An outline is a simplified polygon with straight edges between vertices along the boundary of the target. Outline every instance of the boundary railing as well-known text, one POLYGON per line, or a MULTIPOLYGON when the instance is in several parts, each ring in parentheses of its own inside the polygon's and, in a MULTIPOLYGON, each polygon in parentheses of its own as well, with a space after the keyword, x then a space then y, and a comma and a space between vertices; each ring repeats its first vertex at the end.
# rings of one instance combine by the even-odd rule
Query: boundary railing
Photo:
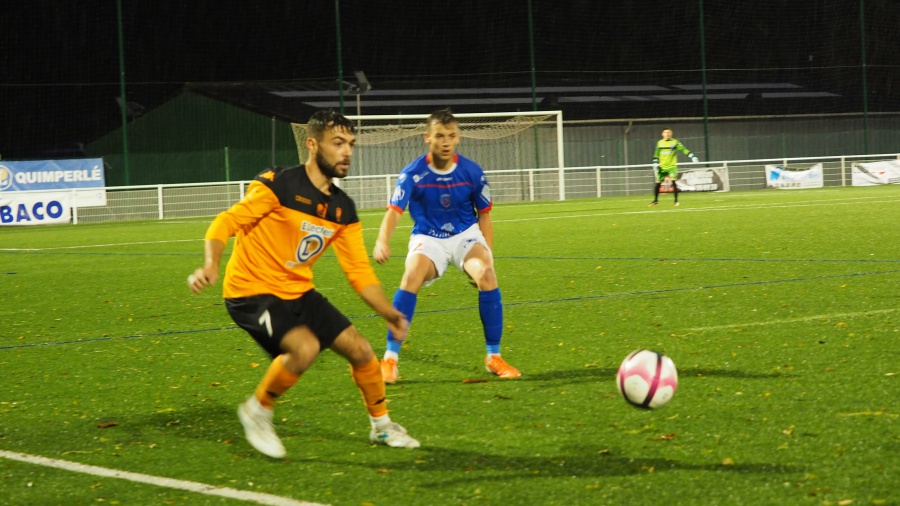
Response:
MULTIPOLYGON (((106 187, 106 206, 72 207, 72 223, 88 223, 209 217, 227 209, 243 196, 249 181, 106 187)), ((621 166, 598 166, 496 171, 487 171, 494 202, 543 201, 650 194, 653 188, 654 174, 649 164, 621 166)), ((900 154, 746 160, 689 163, 678 165, 681 171, 706 168, 715 169, 726 177, 720 190, 741 191, 767 189, 765 165, 777 165, 789 170, 805 170, 815 164, 822 164, 824 187, 851 186, 851 167, 856 163, 900 159, 900 154)), ((351 176, 339 181, 340 186, 355 200, 359 209, 384 208, 396 184, 397 174, 372 176, 351 176)), ((73 195, 69 202, 77 202, 76 193, 80 190, 64 190, 73 195)))

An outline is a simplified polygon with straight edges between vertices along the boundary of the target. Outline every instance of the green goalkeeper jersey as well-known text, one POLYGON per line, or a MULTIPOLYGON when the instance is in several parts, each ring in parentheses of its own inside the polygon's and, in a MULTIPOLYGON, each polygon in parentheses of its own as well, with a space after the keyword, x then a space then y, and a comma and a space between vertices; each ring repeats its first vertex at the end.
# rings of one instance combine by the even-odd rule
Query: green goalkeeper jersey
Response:
POLYGON ((660 139, 657 143, 653 158, 653 163, 658 163, 661 170, 665 170, 677 168, 677 151, 680 151, 692 159, 696 156, 680 142, 673 138, 668 140, 660 139))

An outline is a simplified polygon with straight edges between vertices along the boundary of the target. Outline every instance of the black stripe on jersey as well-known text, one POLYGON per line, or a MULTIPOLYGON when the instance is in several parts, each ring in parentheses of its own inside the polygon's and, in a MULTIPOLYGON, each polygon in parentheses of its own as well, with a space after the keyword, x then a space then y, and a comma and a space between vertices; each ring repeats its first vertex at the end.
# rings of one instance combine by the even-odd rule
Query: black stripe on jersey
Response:
POLYGON ((354 201, 340 188, 332 184, 330 190, 332 195, 327 195, 318 190, 311 182, 306 172, 304 164, 289 168, 277 167, 264 170, 254 179, 261 182, 271 189, 278 199, 281 205, 308 215, 343 225, 354 223, 359 221, 354 201))

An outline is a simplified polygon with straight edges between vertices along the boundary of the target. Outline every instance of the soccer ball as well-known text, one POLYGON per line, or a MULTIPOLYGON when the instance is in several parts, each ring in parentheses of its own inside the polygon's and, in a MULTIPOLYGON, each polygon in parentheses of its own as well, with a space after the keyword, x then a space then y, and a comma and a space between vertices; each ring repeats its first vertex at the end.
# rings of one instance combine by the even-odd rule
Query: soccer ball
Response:
POLYGON ((637 407, 647 409, 653 409, 661 407, 671 400, 677 387, 677 372, 673 361, 667 356, 658 352, 644 349, 633 352, 626 357, 619 367, 617 374, 617 388, 627 402, 637 407))

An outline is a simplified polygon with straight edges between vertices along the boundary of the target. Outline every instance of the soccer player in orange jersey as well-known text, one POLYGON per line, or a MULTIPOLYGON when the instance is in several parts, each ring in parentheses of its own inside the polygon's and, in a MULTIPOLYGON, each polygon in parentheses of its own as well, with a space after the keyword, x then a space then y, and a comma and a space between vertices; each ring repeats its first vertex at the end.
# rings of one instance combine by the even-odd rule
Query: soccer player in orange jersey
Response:
POLYGON ((266 169, 255 178, 240 201, 216 217, 205 234, 205 263, 187 278, 191 289, 196 293, 214 284, 219 276, 221 257, 228 238, 235 236, 233 251, 225 270, 223 292, 227 309, 234 322, 248 332, 273 360, 253 395, 237 409, 248 441, 257 451, 274 458, 282 458, 286 452, 271 423, 276 400, 297 382, 322 349, 329 348, 347 359, 371 418, 370 441, 394 447, 416 448, 420 443, 408 435, 403 427, 391 421, 386 409, 385 388, 380 365, 370 345, 346 317, 313 287, 312 266, 331 245, 350 284, 363 300, 385 319, 389 330, 405 337, 408 321, 386 298, 367 256, 362 229, 353 200, 334 184, 332 179, 347 177, 355 138, 353 125, 347 118, 332 111, 317 111, 308 121, 306 147, 310 155, 305 164, 290 168, 266 169))

